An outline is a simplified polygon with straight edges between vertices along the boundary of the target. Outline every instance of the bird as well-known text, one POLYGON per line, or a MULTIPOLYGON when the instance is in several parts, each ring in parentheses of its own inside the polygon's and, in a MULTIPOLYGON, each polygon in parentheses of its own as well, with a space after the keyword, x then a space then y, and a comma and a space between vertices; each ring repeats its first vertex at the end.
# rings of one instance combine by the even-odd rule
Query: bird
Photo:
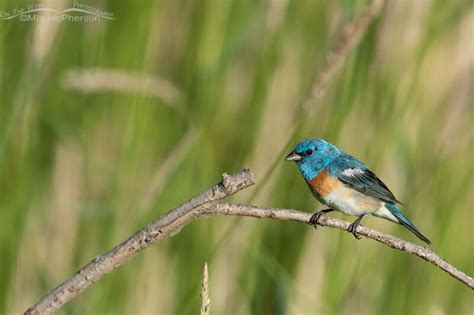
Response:
POLYGON ((357 216, 356 220, 348 227, 347 231, 353 234, 355 238, 360 239, 356 231, 362 219, 368 215, 372 215, 381 218, 400 224, 416 235, 420 239, 428 244, 432 243, 401 211, 402 204, 382 181, 362 162, 353 156, 339 149, 334 145, 322 139, 311 138, 303 140, 296 145, 293 151, 286 156, 286 160, 295 162, 314 196, 322 203, 330 207, 313 214, 309 222, 315 227, 321 215, 336 210, 348 215, 357 216))

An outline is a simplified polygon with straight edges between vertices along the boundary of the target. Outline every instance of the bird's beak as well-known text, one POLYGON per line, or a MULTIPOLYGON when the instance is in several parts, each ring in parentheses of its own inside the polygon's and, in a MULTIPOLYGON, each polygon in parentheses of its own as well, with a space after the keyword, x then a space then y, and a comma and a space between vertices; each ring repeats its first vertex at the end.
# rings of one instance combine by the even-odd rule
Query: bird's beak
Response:
POLYGON ((298 161, 302 159, 302 157, 293 151, 294 152, 292 152, 286 156, 285 160, 290 161, 298 161))

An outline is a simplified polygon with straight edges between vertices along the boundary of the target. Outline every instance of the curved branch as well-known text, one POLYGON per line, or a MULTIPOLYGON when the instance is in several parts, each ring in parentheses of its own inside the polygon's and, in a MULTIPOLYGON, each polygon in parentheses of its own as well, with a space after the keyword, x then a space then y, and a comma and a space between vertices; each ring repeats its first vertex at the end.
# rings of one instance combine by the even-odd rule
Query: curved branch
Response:
MULTIPOLYGON (((60 285, 48 293, 24 313, 27 314, 51 314, 106 274, 126 262, 151 245, 179 232, 181 228, 197 218, 212 215, 222 215, 245 216, 259 218, 271 218, 281 220, 288 220, 308 223, 312 214, 289 209, 264 208, 248 205, 242 205, 217 202, 222 199, 250 186, 255 183, 252 173, 247 169, 233 175, 224 174, 221 182, 194 198, 167 213, 157 220, 140 230, 105 254, 98 256, 60 285)), ((472 289, 474 288, 474 279, 456 268, 428 248, 410 243, 392 236, 359 225, 357 233, 399 250, 413 254, 433 264, 446 272, 472 289)), ((318 220, 319 225, 346 230, 350 223, 324 215, 323 215, 318 220)))
MULTIPOLYGON (((466 274, 450 264, 432 250, 423 246, 415 244, 381 232, 359 225, 357 229, 358 234, 377 241, 392 248, 415 255, 431 263, 447 273, 454 278, 460 281, 472 289, 474 289, 474 278, 466 274)), ((308 223, 312 215, 311 213, 302 212, 290 209, 264 208, 248 205, 221 203, 217 204, 204 206, 198 210, 205 215, 222 215, 245 216, 259 218, 270 218, 279 220, 294 221, 308 223)), ((344 230, 348 229, 350 222, 331 217, 323 213, 318 221, 318 225, 344 230)))

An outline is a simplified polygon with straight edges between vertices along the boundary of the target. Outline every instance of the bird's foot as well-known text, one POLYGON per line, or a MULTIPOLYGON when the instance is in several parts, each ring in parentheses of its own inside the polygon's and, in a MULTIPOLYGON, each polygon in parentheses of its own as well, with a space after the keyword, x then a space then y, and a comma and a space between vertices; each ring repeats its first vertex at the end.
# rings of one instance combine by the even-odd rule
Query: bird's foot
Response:
POLYGON ((356 239, 360 240, 362 236, 358 235, 357 230, 356 232, 358 226, 360 225, 360 221, 362 220, 363 216, 361 216, 351 224, 349 226, 347 230, 349 232, 353 234, 356 239))
POLYGON ((361 239, 361 236, 358 235, 356 231, 358 224, 357 224, 351 223, 353 224, 350 224, 347 230, 349 232, 353 234, 356 239, 361 239))
POLYGON ((309 224, 314 226, 315 229, 317 229, 317 227, 318 221, 323 214, 334 211, 333 209, 327 209, 316 212, 312 215, 309 221, 309 224))

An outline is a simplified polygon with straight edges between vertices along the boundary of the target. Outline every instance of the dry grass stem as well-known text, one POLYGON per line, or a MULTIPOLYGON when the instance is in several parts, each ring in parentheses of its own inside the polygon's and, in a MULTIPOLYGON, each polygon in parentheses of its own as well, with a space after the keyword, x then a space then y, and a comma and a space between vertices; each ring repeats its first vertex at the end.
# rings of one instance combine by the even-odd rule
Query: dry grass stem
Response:
POLYGON ((201 291, 201 315, 208 315, 210 314, 210 310, 211 300, 209 294, 209 282, 208 265, 206 261, 205 263, 203 273, 203 277, 201 291))
POLYGON ((183 98, 182 92, 167 80, 159 77, 136 73, 130 73, 125 71, 95 68, 96 69, 74 69, 66 71, 63 76, 62 84, 65 89, 79 91, 85 93, 110 92, 129 93, 135 93, 161 98, 167 106, 175 107, 183 98))

